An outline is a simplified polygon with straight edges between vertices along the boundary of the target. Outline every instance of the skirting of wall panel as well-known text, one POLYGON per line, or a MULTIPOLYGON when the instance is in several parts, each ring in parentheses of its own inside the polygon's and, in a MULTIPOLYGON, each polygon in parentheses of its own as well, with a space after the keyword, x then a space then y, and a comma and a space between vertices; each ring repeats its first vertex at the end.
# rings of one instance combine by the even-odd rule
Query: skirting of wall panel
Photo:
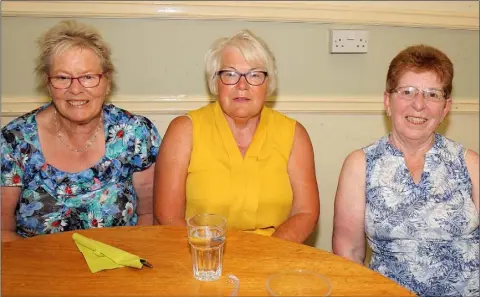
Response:
MULTIPOLYGON (((373 98, 323 98, 295 96, 278 98, 275 100, 270 99, 266 104, 281 112, 312 113, 331 113, 378 114, 384 112, 383 103, 383 97, 373 98)), ((213 100, 205 96, 182 96, 160 97, 134 96, 117 96, 111 98, 111 102, 117 106, 138 114, 181 114, 191 110, 200 108, 213 100)), ((32 110, 48 102, 47 99, 39 98, 25 98, 3 97, 1 105, 1 115, 7 117, 19 116, 32 110)), ((464 114, 479 113, 479 103, 477 99, 454 99, 452 109, 452 113, 460 113, 464 114)))
POLYGON ((232 20, 291 22, 302 22, 348 24, 399 26, 414 27, 428 27, 479 30, 479 6, 477 1, 444 1, 436 3, 429 1, 280 1, 2 1, 2 16, 61 17, 93 17, 116 18, 146 18, 181 19, 232 20))

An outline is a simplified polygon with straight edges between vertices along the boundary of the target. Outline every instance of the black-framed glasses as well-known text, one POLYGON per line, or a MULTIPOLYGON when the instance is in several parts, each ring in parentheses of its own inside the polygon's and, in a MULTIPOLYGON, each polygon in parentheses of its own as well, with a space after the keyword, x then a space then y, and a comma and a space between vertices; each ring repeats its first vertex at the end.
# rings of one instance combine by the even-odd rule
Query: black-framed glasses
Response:
POLYGON ((393 90, 390 94, 395 94, 399 98, 405 100, 414 100, 421 91, 423 95, 423 97, 426 101, 437 102, 441 102, 446 100, 446 93, 442 90, 434 88, 426 88, 422 90, 412 86, 405 86, 403 87, 399 87, 393 90))
POLYGON ((263 84, 268 74, 266 71, 258 71, 256 70, 245 73, 241 73, 237 71, 231 70, 221 70, 216 72, 223 84, 228 85, 233 85, 237 84, 240 80, 243 75, 246 80, 250 85, 254 86, 258 86, 263 84))
POLYGON ((99 74, 87 74, 76 77, 71 77, 66 75, 50 76, 47 78, 52 86, 57 89, 66 89, 70 87, 74 79, 78 80, 81 85, 86 88, 93 88, 98 86, 104 74, 103 73, 99 74))

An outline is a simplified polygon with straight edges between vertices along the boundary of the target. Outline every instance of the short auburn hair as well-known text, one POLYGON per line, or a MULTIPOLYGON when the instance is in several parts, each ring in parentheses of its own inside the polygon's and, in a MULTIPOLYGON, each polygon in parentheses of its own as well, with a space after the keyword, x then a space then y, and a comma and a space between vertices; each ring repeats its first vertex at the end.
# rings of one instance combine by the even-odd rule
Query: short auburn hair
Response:
POLYGON ((400 79, 406 72, 411 71, 418 73, 423 72, 431 72, 435 74, 438 80, 442 83, 446 98, 450 98, 453 86, 452 84, 454 73, 453 65, 450 59, 441 51, 431 46, 421 44, 408 47, 400 52, 391 62, 388 70, 386 82, 386 92, 389 93, 398 87, 398 82, 400 79))

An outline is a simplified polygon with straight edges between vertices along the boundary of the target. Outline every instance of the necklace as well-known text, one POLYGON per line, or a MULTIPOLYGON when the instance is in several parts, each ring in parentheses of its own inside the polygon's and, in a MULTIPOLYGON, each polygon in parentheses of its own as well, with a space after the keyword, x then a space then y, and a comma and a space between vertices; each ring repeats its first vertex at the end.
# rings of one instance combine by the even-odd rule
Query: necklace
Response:
POLYGON ((63 136, 60 132, 60 128, 58 124, 57 117, 57 111, 58 110, 54 109, 54 121, 56 128, 56 132, 57 136, 59 139, 68 149, 77 153, 85 152, 94 142, 100 129, 103 117, 103 112, 101 113, 99 122, 93 134, 87 142, 85 146, 82 148, 78 149, 71 147, 68 143, 63 137, 63 136))

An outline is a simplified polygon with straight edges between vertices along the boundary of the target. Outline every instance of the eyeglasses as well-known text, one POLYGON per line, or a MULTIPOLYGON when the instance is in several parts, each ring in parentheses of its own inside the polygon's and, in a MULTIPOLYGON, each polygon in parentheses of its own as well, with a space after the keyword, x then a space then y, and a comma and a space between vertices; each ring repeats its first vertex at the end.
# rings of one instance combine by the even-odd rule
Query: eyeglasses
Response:
POLYGON ((246 73, 241 73, 236 71, 230 70, 221 70, 216 72, 223 84, 228 85, 233 85, 237 84, 240 80, 243 75, 246 80, 250 85, 254 86, 258 86, 263 84, 268 74, 266 71, 250 71, 246 73))
POLYGON ((437 102, 443 102, 446 98, 446 94, 443 90, 432 88, 428 88, 421 90, 415 87, 411 86, 407 86, 403 87, 399 87, 393 90, 390 94, 395 94, 399 98, 405 100, 414 100, 421 91, 423 93, 423 97, 426 101, 437 102))
POLYGON ((48 79, 50 83, 54 88, 59 89, 66 89, 70 87, 74 79, 78 80, 81 85, 86 88, 93 88, 98 86, 103 75, 104 74, 87 74, 77 77, 70 77, 65 75, 53 76, 49 76, 48 79))

